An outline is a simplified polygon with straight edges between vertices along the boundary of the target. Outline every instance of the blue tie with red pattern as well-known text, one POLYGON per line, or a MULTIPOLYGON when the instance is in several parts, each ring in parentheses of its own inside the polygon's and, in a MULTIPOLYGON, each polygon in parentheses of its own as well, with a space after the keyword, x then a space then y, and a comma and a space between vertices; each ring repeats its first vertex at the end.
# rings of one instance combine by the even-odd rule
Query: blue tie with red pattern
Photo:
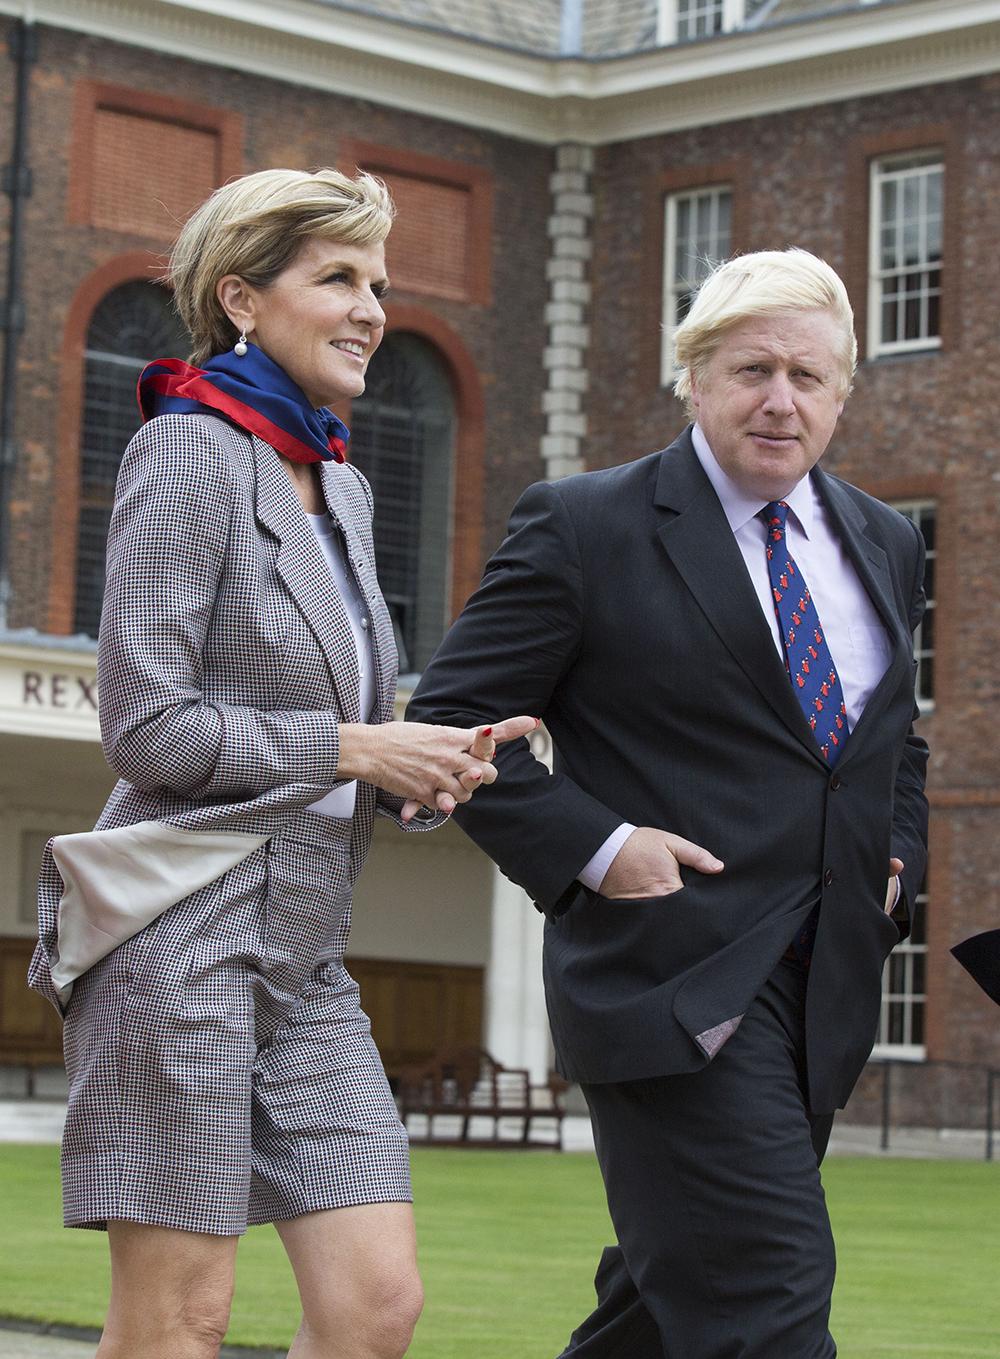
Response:
POLYGON ((789 507, 785 501, 768 503, 763 512, 767 526, 766 554, 773 602, 781 632, 787 670, 794 690, 825 759, 833 767, 842 751, 848 735, 846 709, 841 684, 809 589, 788 548, 786 523, 789 507))
MULTIPOLYGON (((808 586, 788 548, 786 523, 789 507, 785 501, 769 503, 762 512, 767 526, 766 555, 773 602, 781 633, 787 669, 794 690, 825 760, 833 767, 842 751, 848 734, 846 711, 841 684, 808 586)), ((816 906, 799 930, 785 954, 807 969, 810 965, 820 913, 816 906)))

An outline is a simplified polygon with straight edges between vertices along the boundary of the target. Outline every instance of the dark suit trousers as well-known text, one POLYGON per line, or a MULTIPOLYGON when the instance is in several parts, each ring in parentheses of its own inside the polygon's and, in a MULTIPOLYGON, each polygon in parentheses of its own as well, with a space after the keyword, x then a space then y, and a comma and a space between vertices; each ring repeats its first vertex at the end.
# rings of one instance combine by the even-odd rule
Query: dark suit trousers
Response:
POLYGON ((804 1003, 807 974, 796 963, 782 960, 732 1037, 708 1066, 696 1073, 584 1087, 619 1246, 606 1249, 596 1277, 598 1308, 573 1335, 564 1355, 573 1359, 831 1359, 837 1352, 827 1325, 835 1268, 834 1246, 818 1169, 829 1135, 833 1116, 813 1117, 808 1111, 804 1062, 804 1003))

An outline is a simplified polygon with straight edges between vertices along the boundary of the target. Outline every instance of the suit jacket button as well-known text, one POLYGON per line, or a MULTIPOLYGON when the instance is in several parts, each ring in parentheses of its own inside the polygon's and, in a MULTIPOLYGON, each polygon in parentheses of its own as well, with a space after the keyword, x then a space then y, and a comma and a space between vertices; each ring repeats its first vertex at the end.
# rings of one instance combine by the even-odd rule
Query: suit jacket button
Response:
POLYGON ((824 873, 823 880, 825 886, 831 886, 834 880, 834 871, 829 867, 824 873))
POLYGON ((837 791, 841 786, 841 780, 839 775, 835 773, 831 777, 829 786, 832 791, 837 791))

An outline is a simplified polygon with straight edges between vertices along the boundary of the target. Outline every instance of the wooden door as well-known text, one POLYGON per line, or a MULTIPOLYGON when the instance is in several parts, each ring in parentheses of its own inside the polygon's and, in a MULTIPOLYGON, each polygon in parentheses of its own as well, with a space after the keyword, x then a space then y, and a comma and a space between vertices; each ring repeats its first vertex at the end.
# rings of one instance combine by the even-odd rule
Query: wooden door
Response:
POLYGON ((35 941, 28 937, 0 937, 0 1064, 62 1065, 62 1022, 52 1005, 27 987, 26 976, 35 941))
POLYGON ((360 986, 362 1006, 371 1019, 373 1035, 391 1082, 402 1066, 426 1060, 443 1047, 480 1046, 482 1041, 484 971, 482 967, 353 958, 347 958, 347 968, 360 986))

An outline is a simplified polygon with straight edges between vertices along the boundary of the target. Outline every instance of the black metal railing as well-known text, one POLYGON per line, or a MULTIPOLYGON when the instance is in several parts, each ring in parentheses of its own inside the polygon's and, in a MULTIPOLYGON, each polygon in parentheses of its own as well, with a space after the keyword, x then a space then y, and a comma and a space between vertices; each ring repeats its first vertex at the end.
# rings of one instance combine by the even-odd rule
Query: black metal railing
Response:
MULTIPOLYGON (((934 1126, 974 1130, 981 1126, 984 1138, 984 1158, 989 1161, 994 1159, 997 1124, 998 1092, 1000 1088, 1000 1070, 976 1063, 946 1060, 916 1062, 900 1058, 874 1058, 868 1063, 867 1072, 878 1070, 880 1074, 880 1088, 878 1094, 880 1136, 878 1145, 882 1151, 890 1151, 892 1131, 926 1124, 932 1120, 912 1115, 895 1123, 901 1101, 912 1109, 920 1104, 925 1108, 934 1100, 928 1089, 939 1077, 957 1073, 952 1084, 961 1088, 961 1107, 957 1106, 954 1096, 941 1099, 944 1115, 933 1120, 934 1126), (900 1091, 898 1076, 903 1072, 922 1083, 925 1088, 919 1093, 900 1091), (976 1117, 967 1096, 978 1087, 982 1092, 981 1117, 976 1117)), ((849 1106, 847 1117, 851 1119, 849 1106)))

